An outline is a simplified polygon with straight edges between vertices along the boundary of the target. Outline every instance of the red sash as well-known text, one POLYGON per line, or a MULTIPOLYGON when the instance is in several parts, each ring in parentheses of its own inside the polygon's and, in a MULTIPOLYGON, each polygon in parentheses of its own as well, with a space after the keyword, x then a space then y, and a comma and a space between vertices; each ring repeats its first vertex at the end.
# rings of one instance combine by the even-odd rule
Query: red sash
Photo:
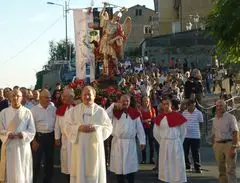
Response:
POLYGON ((163 112, 158 115, 154 120, 154 123, 159 126, 163 118, 166 116, 168 123, 169 127, 174 127, 179 126, 183 124, 187 121, 187 119, 179 113, 177 112, 172 111, 172 112, 167 113, 163 113, 163 112))
POLYGON ((119 120, 121 117, 123 113, 124 113, 128 114, 131 118, 133 120, 138 119, 136 118, 140 117, 140 113, 138 112, 139 111, 131 107, 129 107, 126 111, 122 110, 113 110, 113 113, 115 117, 119 120))

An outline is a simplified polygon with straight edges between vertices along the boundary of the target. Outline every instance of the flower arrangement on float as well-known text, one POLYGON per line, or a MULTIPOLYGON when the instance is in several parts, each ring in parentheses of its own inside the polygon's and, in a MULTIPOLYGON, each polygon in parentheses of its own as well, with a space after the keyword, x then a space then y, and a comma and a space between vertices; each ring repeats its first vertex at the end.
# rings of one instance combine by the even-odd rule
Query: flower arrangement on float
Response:
POLYGON ((95 103, 102 106, 103 107, 107 107, 112 104, 110 103, 116 102, 120 99, 121 95, 125 94, 129 94, 131 96, 131 100, 133 101, 134 105, 141 102, 141 99, 142 97, 140 93, 136 93, 134 90, 127 87, 124 87, 124 88, 117 85, 111 85, 107 87, 103 88, 100 87, 100 85, 99 81, 96 80, 92 82, 89 84, 85 83, 85 81, 81 79, 77 79, 72 82, 68 84, 68 87, 73 89, 75 94, 75 100, 81 100, 81 92, 84 87, 84 86, 89 85, 93 87, 96 91, 96 94, 95 103))

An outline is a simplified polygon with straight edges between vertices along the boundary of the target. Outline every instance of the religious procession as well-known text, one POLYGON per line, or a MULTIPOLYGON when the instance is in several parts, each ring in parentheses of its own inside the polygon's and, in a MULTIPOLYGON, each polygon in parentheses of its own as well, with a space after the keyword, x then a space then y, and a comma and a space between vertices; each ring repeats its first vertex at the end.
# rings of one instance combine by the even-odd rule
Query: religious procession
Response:
POLYGON ((174 32, 183 25, 181 8, 185 1, 175 0, 166 6, 178 12, 179 26, 175 25, 172 37, 161 32, 165 26, 159 28, 159 35, 153 35, 154 16, 161 18, 161 1, 153 1, 155 10, 137 4, 129 8, 105 2, 98 3, 100 7, 95 7, 98 2, 91 0, 90 7, 70 9, 70 1, 65 1, 64 5, 47 1, 48 5, 63 6, 65 21, 71 11, 73 16, 75 46, 71 44, 67 36, 67 22, 66 26, 66 40, 63 44, 50 42, 50 58, 44 69, 36 74, 37 80, 34 88, 18 84, 17 80, 8 85, 0 84, 0 183, 160 183, 214 183, 236 183, 240 181, 239 168, 237 159, 239 147, 239 114, 240 106, 238 65, 224 64, 223 57, 217 56, 217 50, 205 36, 201 37, 206 32, 196 26, 195 30, 188 30, 191 22, 187 22, 186 30, 174 32), (191 48, 183 43, 176 50, 178 36, 186 41, 198 36, 191 48), (138 51, 129 49, 138 39, 138 51), (147 17, 147 21, 152 23, 150 27, 146 26, 143 17, 147 17), (139 37, 139 23, 145 35, 139 37), (199 42, 204 39, 207 46, 199 42), (159 49, 154 56, 153 49, 159 49), (195 51, 201 47, 201 53, 195 51), (197 38, 200 45, 195 45, 197 38), (176 46, 165 45, 170 43, 176 46), (62 51, 63 55, 57 55, 62 51))

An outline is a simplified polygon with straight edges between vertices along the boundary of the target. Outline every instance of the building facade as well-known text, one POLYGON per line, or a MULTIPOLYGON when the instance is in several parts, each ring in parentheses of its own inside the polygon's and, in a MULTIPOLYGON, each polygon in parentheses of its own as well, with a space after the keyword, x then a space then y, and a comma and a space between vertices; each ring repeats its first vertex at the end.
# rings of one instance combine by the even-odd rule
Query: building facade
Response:
POLYGON ((158 22, 159 23, 160 35, 179 32, 187 30, 187 26, 191 21, 191 29, 199 28, 203 23, 203 21, 210 12, 213 7, 213 1, 211 0, 154 0, 155 11, 156 11, 159 17, 158 22), (200 20, 196 23, 194 23, 194 19, 198 15, 200 20))
POLYGON ((137 5, 134 6, 129 8, 127 12, 123 13, 123 15, 121 19, 122 24, 126 18, 126 17, 130 16, 132 20, 132 30, 125 46, 125 50, 124 52, 128 55, 132 53, 133 55, 135 51, 135 50, 139 48, 140 43, 146 38, 154 36, 159 35, 158 27, 157 29, 153 24, 153 23, 157 16, 154 10, 150 9, 145 6, 137 5))
POLYGON ((145 40, 141 45, 142 56, 147 56, 151 62, 153 61, 164 66, 168 66, 170 59, 174 58, 174 60, 178 60, 181 65, 186 59, 189 67, 193 65, 198 68, 206 68, 206 66, 211 66, 212 64, 213 55, 215 55, 215 42, 213 38, 209 36, 206 32, 199 30, 190 30, 192 31, 187 31, 174 34, 164 35, 145 39, 145 40))

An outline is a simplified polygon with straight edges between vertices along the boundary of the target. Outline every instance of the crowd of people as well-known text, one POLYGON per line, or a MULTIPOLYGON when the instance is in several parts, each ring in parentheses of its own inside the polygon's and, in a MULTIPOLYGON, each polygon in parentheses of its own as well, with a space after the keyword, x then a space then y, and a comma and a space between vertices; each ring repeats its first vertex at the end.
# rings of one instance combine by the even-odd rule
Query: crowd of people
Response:
MULTIPOLYGON (((48 89, 36 90, 31 90, 24 87, 19 87, 0 89, 0 138, 2 142, 0 168, 0 182, 15 183, 37 183, 39 179, 39 173, 42 162, 44 166, 44 183, 51 182, 53 176, 54 152, 54 146, 61 147, 60 159, 61 163, 61 172, 66 175, 66 182, 77 183, 106 183, 106 169, 116 174, 117 183, 123 183, 126 178, 129 183, 133 183, 135 179, 135 174, 138 170, 139 163, 146 164, 155 164, 154 171, 158 172, 158 179, 165 182, 174 183, 187 182, 186 171, 193 169, 195 173, 201 173, 200 149, 201 127, 204 121, 202 112, 198 108, 202 98, 203 88, 201 72, 197 69, 187 70, 179 69, 173 65, 167 73, 158 68, 146 65, 144 69, 132 74, 124 73, 116 85, 123 90, 127 89, 142 96, 140 101, 133 101, 131 96, 123 93, 118 100, 108 106, 100 106, 95 103, 96 91, 92 86, 85 86, 81 93, 81 104, 75 104, 75 91, 67 87, 62 88, 61 84, 57 84, 52 96, 48 89), (190 148, 193 159, 193 166, 188 156, 190 148), (138 158, 138 148, 142 153, 138 158), (149 147, 149 157, 147 152, 149 147)), ((227 104, 221 99, 216 102, 216 116, 213 122, 213 147, 219 171, 219 178, 222 183, 236 183, 236 160, 238 144, 238 128, 236 118, 225 110, 227 104)), ((122 66, 127 70, 129 66, 122 66)))

